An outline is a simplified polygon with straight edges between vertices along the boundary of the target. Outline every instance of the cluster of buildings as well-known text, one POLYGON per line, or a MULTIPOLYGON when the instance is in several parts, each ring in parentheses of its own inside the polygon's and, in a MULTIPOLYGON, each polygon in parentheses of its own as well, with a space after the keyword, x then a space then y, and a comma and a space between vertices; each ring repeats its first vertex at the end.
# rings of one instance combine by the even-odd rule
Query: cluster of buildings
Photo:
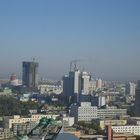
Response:
POLYGON ((117 107, 108 107, 107 105, 107 107, 103 109, 99 108, 96 106, 91 106, 91 103, 89 102, 81 102, 81 103, 80 107, 79 105, 75 105, 75 104, 71 106, 71 110, 70 114, 74 117, 75 117, 75 121, 77 122, 82 121, 87 121, 85 122, 92 121, 94 119, 101 119, 110 118, 114 118, 118 116, 126 116, 127 114, 127 110, 125 109, 117 109, 117 107))
MULTIPOLYGON (((52 120, 57 120, 57 123, 62 125, 62 124, 66 127, 70 127, 74 125, 74 117, 70 117, 65 115, 62 117, 59 113, 55 114, 51 113, 52 114, 40 114, 34 113, 36 114, 31 114, 28 116, 22 116, 18 115, 10 116, 4 116, 3 119, 3 128, 4 129, 0 130, 0 139, 4 139, 3 140, 7 138, 14 139, 15 137, 15 140, 17 136, 25 136, 29 135, 32 131, 33 130, 37 127, 40 122, 40 120, 45 119, 52 120)), ((34 134, 35 135, 39 135, 39 132, 37 131, 43 131, 38 129, 33 132, 34 134)), ((23 139, 21 138, 20 138, 21 140, 23 139)))
MULTIPOLYGON (((39 63, 34 60, 30 62, 22 62, 22 81, 18 79, 15 74, 12 74, 10 78, 9 87, 4 87, 0 93, 0 95, 12 95, 11 85, 18 92, 18 88, 24 92, 21 94, 19 99, 21 102, 32 101, 38 102, 39 100, 35 97, 42 98, 43 102, 38 103, 44 105, 48 102, 44 99, 50 96, 54 106, 59 100, 59 103, 64 103, 63 106, 64 111, 58 111, 53 105, 51 112, 47 110, 43 110, 39 115, 37 110, 32 110, 28 116, 22 116, 18 115, 10 116, 3 116, 3 128, 0 129, 0 139, 4 139, 8 138, 12 139, 14 136, 27 134, 31 132, 38 124, 40 120, 44 117, 50 119, 52 118, 56 120, 61 121, 66 132, 70 133, 75 135, 81 139, 110 140, 135 140, 137 135, 140 136, 140 108, 139 110, 140 102, 140 80, 138 83, 132 82, 125 84, 117 84, 113 82, 108 83, 99 79, 94 80, 91 75, 91 74, 85 71, 80 71, 77 67, 76 63, 71 63, 70 71, 68 75, 63 76, 62 80, 58 81, 49 81, 45 80, 39 81, 38 72, 39 63), (103 135, 97 135, 99 136, 91 135, 86 135, 88 129, 89 134, 92 128, 82 128, 82 126, 77 126, 78 122, 83 122, 86 124, 90 124, 94 122, 101 131, 107 132, 103 135), (128 112, 129 108, 134 108, 131 110, 134 114, 133 118, 128 112)), ((95 133, 96 130, 91 131, 95 133)))

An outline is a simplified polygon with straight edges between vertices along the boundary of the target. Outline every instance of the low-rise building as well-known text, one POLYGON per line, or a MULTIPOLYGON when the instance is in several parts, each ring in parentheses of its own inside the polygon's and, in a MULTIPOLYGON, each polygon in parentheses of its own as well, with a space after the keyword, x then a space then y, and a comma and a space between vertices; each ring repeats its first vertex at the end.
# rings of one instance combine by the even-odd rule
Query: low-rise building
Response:
POLYGON ((136 140, 136 137, 134 135, 128 134, 113 134, 113 140, 136 140))
POLYGON ((40 92, 40 93, 44 94, 48 94, 52 93, 57 94, 61 94, 63 92, 63 88, 62 85, 55 84, 57 85, 53 84, 40 84, 39 86, 38 84, 38 88, 40 92))
POLYGON ((136 125, 128 125, 126 126, 112 126, 112 130, 116 133, 129 133, 134 135, 138 135, 136 136, 140 135, 140 126, 136 125))
POLYGON ((102 119, 106 118, 110 118, 120 116, 126 115, 127 113, 127 109, 117 109, 117 107, 113 107, 115 106, 111 107, 107 107, 104 109, 98 109, 98 118, 104 118, 102 119))
POLYGON ((118 132, 114 131, 113 127, 110 125, 109 124, 106 128, 108 129, 106 129, 107 133, 107 139, 110 140, 136 140, 136 136, 135 138, 134 134, 130 133, 130 131, 128 132, 125 131, 127 130, 120 132, 118 132))
POLYGON ((67 127, 72 126, 74 125, 74 117, 63 117, 63 121, 64 127, 67 126, 65 127, 69 126, 67 127))
POLYGON ((102 130, 106 128, 105 127, 109 125, 115 126, 118 125, 116 126, 120 125, 124 125, 123 126, 127 124, 127 120, 116 120, 112 119, 114 120, 99 120, 99 125, 102 130))
POLYGON ((29 131, 30 133, 32 129, 36 127, 37 123, 35 122, 29 122, 25 123, 19 123, 13 124, 12 129, 15 136, 20 135, 25 135, 29 133, 29 131))
POLYGON ((136 125, 140 125, 140 117, 131 117, 131 120, 132 124, 136 125))
POLYGON ((100 109, 96 107, 98 106, 91 106, 91 103, 89 102, 81 102, 81 105, 80 106, 76 104, 77 105, 72 105, 71 108, 70 115, 76 118, 75 119, 76 122, 81 121, 91 121, 93 119, 98 119, 96 118, 100 119, 111 118, 119 116, 122 116, 127 114, 127 110, 125 109, 118 109, 115 107, 107 107, 104 109, 100 109))
POLYGON ((7 116, 3 118, 3 122, 4 128, 12 128, 13 123, 14 124, 18 124, 30 122, 34 122, 38 123, 40 119, 44 117, 56 119, 56 117, 60 116, 58 114, 54 115, 50 114, 45 115, 41 114, 35 114, 33 115, 32 115, 28 117, 22 117, 19 115, 15 115, 11 117, 7 116))

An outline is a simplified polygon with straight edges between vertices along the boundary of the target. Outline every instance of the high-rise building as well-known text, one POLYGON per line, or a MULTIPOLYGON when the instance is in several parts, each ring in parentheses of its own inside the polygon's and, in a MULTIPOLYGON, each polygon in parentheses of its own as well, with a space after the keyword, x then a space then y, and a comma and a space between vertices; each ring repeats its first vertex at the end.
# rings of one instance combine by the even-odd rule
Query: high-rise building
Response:
POLYGON ((70 83, 69 77, 70 76, 67 75, 63 76, 63 94, 68 97, 73 95, 70 94, 70 85, 69 87, 70 83))
POLYGON ((38 64, 39 66, 38 62, 33 62, 35 61, 31 62, 23 62, 23 66, 22 64, 23 70, 23 76, 22 74, 23 78, 22 76, 23 85, 26 85, 28 87, 33 87, 33 88, 37 86, 38 82, 38 64))
POLYGON ((81 88, 82 92, 84 95, 88 95, 89 93, 90 79, 90 75, 86 72, 82 72, 81 75, 81 88))
POLYGON ((126 94, 133 96, 135 96, 136 85, 134 83, 130 82, 126 85, 126 94))
POLYGON ((69 72, 69 75, 67 75, 63 76, 63 92, 64 96, 69 98, 69 100, 71 100, 73 102, 77 102, 79 100, 79 96, 81 92, 81 72, 77 69, 74 70, 69 72))
POLYGON ((78 94, 79 93, 81 88, 80 85, 81 85, 80 82, 81 82, 80 79, 80 71, 78 70, 74 70, 76 71, 72 71, 69 73, 70 83, 70 93, 73 94, 78 94))
POLYGON ((97 79, 96 82, 96 87, 97 89, 101 89, 102 87, 102 80, 101 79, 97 79))
POLYGON ((89 97, 86 98, 87 95, 89 95, 90 89, 90 77, 89 73, 84 71, 85 72, 80 72, 80 70, 78 69, 76 64, 74 62, 74 65, 70 64, 70 70, 69 75, 65 75, 63 78, 63 92, 64 96, 69 97, 75 102, 75 101, 80 102, 85 100, 82 99, 86 99, 87 101, 89 97))
POLYGON ((138 81, 137 88, 136 89, 135 102, 135 116, 140 117, 140 81, 138 81))

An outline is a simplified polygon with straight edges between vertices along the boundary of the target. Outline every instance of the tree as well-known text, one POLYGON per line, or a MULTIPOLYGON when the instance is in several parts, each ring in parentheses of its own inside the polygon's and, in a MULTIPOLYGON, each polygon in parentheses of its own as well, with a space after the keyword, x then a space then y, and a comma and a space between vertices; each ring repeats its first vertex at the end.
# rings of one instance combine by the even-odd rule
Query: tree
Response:
POLYGON ((38 108, 38 104, 30 101, 31 102, 20 102, 20 101, 16 99, 11 96, 1 96, 0 101, 0 115, 3 116, 19 115, 28 115, 29 113, 29 109, 36 109, 38 108))

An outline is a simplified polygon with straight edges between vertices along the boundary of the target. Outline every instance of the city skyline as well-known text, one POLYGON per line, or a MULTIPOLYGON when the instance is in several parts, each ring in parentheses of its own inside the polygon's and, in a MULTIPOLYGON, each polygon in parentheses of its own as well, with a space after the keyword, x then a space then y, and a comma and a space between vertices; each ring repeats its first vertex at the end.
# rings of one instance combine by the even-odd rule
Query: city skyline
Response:
POLYGON ((1 31, 0 38, 0 62, 1 66, 0 71, 0 77, 10 77, 11 73, 16 73, 17 77, 22 77, 22 61, 31 61, 31 58, 35 57, 37 62, 39 62, 39 73, 40 77, 47 77, 55 79, 61 79, 63 75, 67 74, 69 71, 69 64, 71 60, 78 59, 82 60, 78 64, 80 69, 84 69, 92 74, 93 77, 100 77, 104 79, 117 80, 138 80, 140 73, 140 62, 138 61, 140 58, 139 51, 140 53, 140 8, 139 10, 140 0, 121 0, 113 1, 109 0, 103 1, 87 0, 89 1, 81 0, 69 0, 71 1, 59 0, 49 1, 45 0, 39 1, 33 0, 29 1, 25 0, 21 2, 16 0, 12 1, 4 1, 4 0, 0 2, 0 17, 1 21, 0 30, 1 31))

